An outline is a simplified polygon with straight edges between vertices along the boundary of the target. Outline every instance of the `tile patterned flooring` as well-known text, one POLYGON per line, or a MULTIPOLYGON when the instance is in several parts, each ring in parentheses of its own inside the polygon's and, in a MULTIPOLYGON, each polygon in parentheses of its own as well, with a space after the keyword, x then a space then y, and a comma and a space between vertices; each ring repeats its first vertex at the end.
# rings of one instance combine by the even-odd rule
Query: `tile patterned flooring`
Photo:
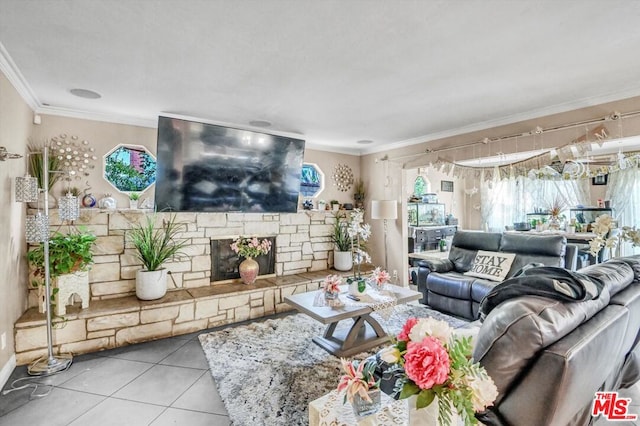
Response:
MULTIPOLYGON (((44 398, 28 399, 33 388, 19 390, 0 396, 0 426, 164 426, 168 425, 191 426, 226 426, 230 424, 228 416, 208 369, 208 365, 197 336, 205 331, 76 357, 69 370, 46 378, 30 378, 52 386, 50 394, 44 398)), ((621 391, 621 396, 632 398, 630 411, 640 415, 640 383, 630 389, 621 391)), ((3 389, 9 389, 12 382, 16 379, 27 376, 26 367, 17 367, 3 389)), ((640 426, 640 420, 633 422, 609 422, 599 417, 594 425, 640 426)), ((37 393, 44 392, 49 388, 45 386, 37 389, 37 393)))
MULTIPOLYGON (((229 418, 208 369, 208 365, 197 337, 202 331, 188 335, 181 336, 75 357, 69 370, 46 378, 30 378, 54 386, 47 397, 28 400, 33 388, 19 390, 0 396, 0 426, 85 426, 143 426, 188 425, 229 426, 229 418)), ((18 367, 3 389, 7 390, 15 379, 27 376, 26 367, 18 367)), ((37 392, 46 392, 49 387, 38 387, 37 392)))

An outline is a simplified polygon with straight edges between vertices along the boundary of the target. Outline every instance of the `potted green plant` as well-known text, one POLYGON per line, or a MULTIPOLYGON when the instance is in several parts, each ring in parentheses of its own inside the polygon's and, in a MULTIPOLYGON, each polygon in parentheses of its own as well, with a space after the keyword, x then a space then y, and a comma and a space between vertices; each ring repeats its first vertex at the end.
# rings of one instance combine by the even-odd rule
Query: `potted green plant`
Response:
POLYGON ((130 209, 137 209, 138 207, 138 202, 140 198, 140 194, 136 192, 133 192, 129 193, 129 201, 130 209))
MULTIPOLYGON (((51 280, 53 305, 57 315, 65 315, 65 300, 60 301, 57 297, 60 288, 68 285, 83 286, 88 290, 88 271, 93 263, 93 256, 92 249, 96 240, 96 236, 81 228, 67 234, 56 232, 49 238, 49 271, 51 280)), ((35 279, 32 283, 33 287, 43 286, 45 277, 44 248, 44 242, 37 247, 27 252, 27 260, 33 268, 33 275, 35 279)), ((40 313, 45 311, 43 303, 39 303, 40 313)), ((83 308, 88 306, 88 296, 83 302, 83 308)))
POLYGON ((338 211, 340 207, 340 204, 338 200, 331 200, 330 203, 331 206, 333 211, 338 211))
POLYGON ((129 238, 136 250, 135 254, 137 259, 141 261, 144 268, 136 272, 136 296, 143 300, 152 300, 161 298, 167 293, 167 269, 161 267, 165 262, 183 254, 181 250, 187 245, 187 240, 179 240, 179 234, 185 230, 184 224, 176 221, 176 216, 172 215, 162 222, 161 226, 157 227, 157 216, 145 216, 143 224, 134 224, 128 234, 129 238))
POLYGON ((342 220, 343 216, 338 213, 334 214, 334 219, 333 231, 331 235, 331 241, 335 244, 334 255, 334 269, 341 271, 347 271, 351 270, 353 266, 352 247, 352 239, 349 235, 348 230, 348 224, 342 220))

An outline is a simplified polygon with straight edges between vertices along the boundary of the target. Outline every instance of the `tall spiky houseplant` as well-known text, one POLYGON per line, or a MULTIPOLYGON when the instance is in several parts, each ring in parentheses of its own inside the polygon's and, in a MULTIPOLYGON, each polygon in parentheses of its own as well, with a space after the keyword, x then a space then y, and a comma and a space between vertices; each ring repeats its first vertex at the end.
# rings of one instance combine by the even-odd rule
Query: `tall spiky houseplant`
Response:
POLYGON ((169 260, 183 254, 181 250, 186 246, 187 240, 179 240, 179 234, 184 231, 184 224, 176 221, 176 215, 170 215, 167 220, 162 220, 161 226, 157 226, 158 216, 145 216, 144 223, 133 225, 128 234, 129 238, 136 250, 135 255, 145 268, 136 272, 136 296, 143 300, 153 300, 163 297, 166 293, 167 270, 161 266, 169 260))

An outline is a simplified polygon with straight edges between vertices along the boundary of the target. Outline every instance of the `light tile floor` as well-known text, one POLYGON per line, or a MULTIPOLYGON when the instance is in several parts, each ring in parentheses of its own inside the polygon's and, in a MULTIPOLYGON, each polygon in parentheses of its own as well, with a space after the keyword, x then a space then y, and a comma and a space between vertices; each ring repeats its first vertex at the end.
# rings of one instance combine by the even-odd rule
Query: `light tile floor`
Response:
MULTIPOLYGON (((43 398, 28 399, 33 388, 19 390, 0 396, 0 426, 85 426, 148 426, 180 425, 197 426, 201 425, 218 426, 229 425, 229 419, 208 368, 207 362, 197 336, 205 331, 76 357, 68 371, 44 378, 30 378, 53 386, 49 395, 43 398)), ((17 367, 4 389, 9 389, 12 382, 21 377, 28 377, 25 367, 17 367)), ((41 385, 36 392, 45 392, 49 388, 41 385)))
MULTIPOLYGON (((30 378, 52 386, 49 396, 29 400, 29 396, 33 388, 19 390, 0 396, 0 426, 148 426, 182 425, 187 426, 229 426, 229 419, 208 368, 207 362, 197 336, 208 331, 201 331, 189 335, 179 336, 75 357, 69 370, 44 378, 30 378)), ((640 415, 640 383, 630 389, 621 391, 621 396, 632 398, 630 412, 640 415)), ((25 366, 15 369, 3 390, 9 389, 15 378, 28 377, 25 366)), ((609 422, 599 417, 594 425, 640 426, 640 420, 635 422, 609 422)), ((45 392, 49 387, 38 387, 37 392, 45 392)))

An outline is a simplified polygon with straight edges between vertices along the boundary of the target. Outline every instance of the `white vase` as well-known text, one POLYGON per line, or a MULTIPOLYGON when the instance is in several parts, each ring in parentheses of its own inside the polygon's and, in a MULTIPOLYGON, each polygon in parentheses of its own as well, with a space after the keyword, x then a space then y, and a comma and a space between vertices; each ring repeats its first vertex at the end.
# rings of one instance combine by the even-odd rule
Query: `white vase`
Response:
POLYGON ((138 209, 138 200, 131 200, 130 198, 129 203, 129 208, 132 209, 138 209))
POLYGON ((352 253, 349 251, 340 251, 334 250, 334 269, 341 271, 350 271, 353 266, 353 262, 352 253))
POLYGON ((167 288, 167 268, 154 271, 140 270, 136 271, 136 296, 142 300, 153 300, 161 298, 166 294, 167 288))
MULTIPOLYGON (((438 399, 436 396, 431 404, 424 408, 416 409, 417 395, 412 395, 411 397, 407 398, 409 426, 439 426, 438 417, 438 399)), ((454 421, 453 424, 457 424, 454 421)))
POLYGON ((352 295, 358 297, 366 293, 367 289, 367 287, 366 283, 364 279, 355 279, 349 284, 349 288, 348 292, 352 295))

